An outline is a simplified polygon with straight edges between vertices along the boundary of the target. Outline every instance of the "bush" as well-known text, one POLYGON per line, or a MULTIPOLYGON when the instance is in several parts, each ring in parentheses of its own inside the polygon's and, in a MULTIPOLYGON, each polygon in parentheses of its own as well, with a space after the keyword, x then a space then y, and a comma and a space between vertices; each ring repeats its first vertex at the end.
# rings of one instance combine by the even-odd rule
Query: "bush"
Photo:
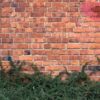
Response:
POLYGON ((66 71, 61 73, 57 76, 53 78, 52 75, 46 75, 40 72, 37 67, 33 64, 30 64, 32 67, 34 71, 34 73, 33 75, 29 75, 27 74, 21 73, 21 70, 22 66, 26 64, 25 62, 18 62, 16 63, 11 60, 10 61, 11 68, 8 73, 7 71, 5 74, 5 72, 2 68, 3 68, 2 63, 0 63, 1 68, 0 72, 0 100, 100 100, 100 82, 95 82, 91 81, 84 71, 84 70, 87 65, 87 63, 83 66, 82 70, 79 72, 68 73, 66 69, 66 71), (69 77, 62 81, 62 77, 64 73, 65 74, 69 77))

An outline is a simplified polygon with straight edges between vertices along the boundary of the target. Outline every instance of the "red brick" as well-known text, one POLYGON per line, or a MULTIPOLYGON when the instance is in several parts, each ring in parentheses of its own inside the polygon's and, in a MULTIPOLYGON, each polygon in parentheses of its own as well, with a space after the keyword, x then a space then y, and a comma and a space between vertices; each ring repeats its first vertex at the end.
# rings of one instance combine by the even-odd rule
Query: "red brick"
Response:
POLYGON ((80 50, 74 49, 68 49, 67 52, 68 50, 68 55, 79 55, 80 54, 80 50))
POLYGON ((34 55, 33 60, 36 61, 45 61, 47 59, 46 56, 41 55, 43 56, 38 55, 34 55))
POLYGON ((65 48, 65 44, 55 43, 54 45, 52 42, 51 47, 53 49, 64 49, 65 48))
POLYGON ((67 55, 62 55, 60 56, 61 58, 59 59, 63 60, 67 60, 65 61, 69 60, 69 56, 67 55))
POLYGON ((36 13, 32 13, 31 16, 32 17, 43 17, 44 16, 44 12, 39 12, 41 13, 38 12, 34 12, 36 13))
POLYGON ((68 66, 68 71, 80 71, 81 69, 81 67, 80 66, 76 66, 72 65, 73 66, 68 66))
POLYGON ((64 70, 64 67, 62 66, 46 66, 46 71, 59 71, 64 70))
POLYGON ((35 39, 31 42, 41 43, 45 42, 45 38, 33 38, 35 39))
POLYGON ((29 55, 21 55, 20 57, 19 55, 19 60, 26 61, 32 61, 33 60, 33 56, 29 55))
POLYGON ((48 0, 48 2, 61 2, 63 0, 48 0))
POLYGON ((51 45, 49 44, 44 44, 44 49, 50 49, 51 47, 51 45))
POLYGON ((27 49, 28 48, 28 44, 23 44, 19 43, 21 44, 16 44, 11 47, 14 49, 27 49))
POLYGON ((95 32, 95 29, 94 28, 90 28, 86 27, 85 28, 81 27, 76 27, 78 28, 74 28, 74 32, 77 33, 82 33, 91 32, 95 32))
POLYGON ((81 47, 82 46, 78 43, 68 43, 68 47, 67 45, 68 49, 80 49, 81 47))
POLYGON ((80 60, 80 56, 78 55, 69 55, 68 59, 71 60, 80 60))
POLYGON ((45 55, 49 52, 46 50, 42 50, 44 49, 40 50, 32 50, 32 54, 35 55, 45 55))
POLYGON ((10 7, 3 7, 1 10, 1 16, 5 16, 9 17, 12 12, 12 8, 10 7))
POLYGON ((60 60, 61 59, 60 56, 54 55, 48 55, 48 60, 60 60))
POLYGON ((32 43, 31 46, 32 49, 43 49, 44 48, 44 44, 40 43, 32 43))
POLYGON ((53 18, 48 18, 48 22, 61 22, 61 18, 57 18, 51 17, 53 18))

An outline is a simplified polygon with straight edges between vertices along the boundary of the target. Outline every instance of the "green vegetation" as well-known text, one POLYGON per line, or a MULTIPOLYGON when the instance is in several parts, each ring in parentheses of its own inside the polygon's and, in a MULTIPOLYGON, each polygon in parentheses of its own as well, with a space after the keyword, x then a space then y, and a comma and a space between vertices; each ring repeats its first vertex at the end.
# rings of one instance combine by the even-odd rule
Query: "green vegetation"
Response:
POLYGON ((21 68, 27 63, 23 62, 17 62, 17 63, 10 60, 11 69, 7 72, 5 72, 3 68, 2 63, 0 63, 1 70, 0 71, 0 100, 100 100, 100 82, 95 82, 91 81, 84 71, 86 66, 87 66, 87 63, 83 66, 81 71, 79 72, 68 73, 66 69, 65 72, 58 73, 60 74, 54 78, 49 74, 50 75, 45 75, 39 71, 35 64, 30 64, 30 67, 31 65, 34 71, 34 73, 33 75, 29 75, 27 74, 21 73, 21 68), (62 81, 62 77, 63 75, 67 75, 69 77, 62 81))

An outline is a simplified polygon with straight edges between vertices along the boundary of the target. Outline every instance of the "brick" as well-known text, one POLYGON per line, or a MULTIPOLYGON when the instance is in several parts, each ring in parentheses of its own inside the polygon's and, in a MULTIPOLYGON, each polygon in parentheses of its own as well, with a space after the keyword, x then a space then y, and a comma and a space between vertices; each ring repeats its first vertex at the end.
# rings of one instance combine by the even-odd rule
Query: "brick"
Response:
POLYGON ((20 57, 19 55, 19 60, 24 61, 32 61, 33 60, 33 56, 29 55, 21 55, 20 57))
POLYGON ((60 56, 61 55, 67 55, 68 53, 68 51, 66 50, 62 50, 64 49, 60 50, 62 49, 53 49, 49 50, 51 54, 55 54, 56 51, 56 54, 60 56))
POLYGON ((60 56, 54 55, 48 55, 48 60, 60 60, 60 56))
POLYGON ((68 41, 71 43, 79 43, 80 42, 79 38, 68 38, 68 41))
POLYGON ((71 0, 63 0, 63 2, 69 2, 71 0))
POLYGON ((73 31, 76 33, 82 33, 91 32, 95 32, 95 29, 93 28, 86 28, 88 27, 85 28, 81 27, 77 27, 76 29, 75 27, 73 31))
POLYGON ((61 43, 62 41, 63 40, 59 37, 60 38, 52 37, 51 38, 47 38, 47 42, 52 43, 61 43))
POLYGON ((78 0, 70 0, 70 2, 78 2, 78 0))
POLYGON ((44 12, 39 12, 41 13, 38 12, 34 12, 36 13, 32 13, 31 16, 32 17, 43 17, 44 16, 44 12))
POLYGON ((54 14, 53 12, 51 16, 56 17, 65 17, 66 16, 65 13, 62 13, 58 12, 60 13, 55 12, 54 14))
POLYGON ((61 2, 63 0, 48 0, 48 2, 61 2))
POLYGON ((46 66, 46 71, 59 71, 64 70, 64 67, 62 66, 46 66))
POLYGON ((45 42, 45 38, 35 38, 33 42, 40 43, 41 43, 45 42))
POLYGON ((76 66, 72 65, 74 66, 68 66, 68 71, 80 71, 81 69, 81 67, 80 66, 76 66))
POLYGON ((39 34, 35 33, 30 35, 32 36, 30 37, 35 38, 41 38, 45 35, 44 34, 38 33, 39 34))
POLYGON ((46 55, 48 51, 46 50, 32 50, 32 54, 35 55, 46 55))
POLYGON ((65 61, 69 60, 69 56, 67 55, 61 55, 61 59, 60 57, 61 60, 67 60, 65 61))
POLYGON ((94 38, 90 38, 86 37, 87 38, 80 38, 80 42, 85 43, 94 43, 95 39, 94 38))
POLYGON ((31 39, 29 38, 14 38, 14 43, 26 43, 24 42, 29 43, 31 42, 31 39))
POLYGON ((61 22, 62 19, 60 18, 48 18, 48 22, 61 22))
POLYGON ((3 69, 6 73, 7 72, 9 71, 11 67, 8 61, 4 61, 2 62, 3 68, 3 69))
POLYGON ((71 60, 80 60, 80 56, 78 55, 69 55, 68 59, 71 60))
POLYGON ((22 43, 18 44, 12 45, 12 48, 15 49, 27 49, 28 48, 28 44, 20 44, 22 43))
POLYGON ((90 48, 95 49, 100 49, 100 44, 98 43, 94 43, 90 45, 90 48))
POLYGON ((5 7, 1 9, 1 16, 7 17, 5 16, 9 17, 10 16, 12 12, 12 8, 8 7, 5 7))
POLYGON ((44 48, 46 49, 50 49, 51 47, 51 45, 49 44, 44 44, 44 48))
POLYGON ((56 44, 51 44, 51 48, 54 49, 64 49, 65 48, 65 44, 55 43, 56 44))
POLYGON ((6 34, 0 33, 0 38, 9 38, 9 34, 6 34))
POLYGON ((13 55, 17 55, 17 56, 25 54, 24 53, 24 51, 20 49, 16 49, 14 50, 13 51, 13 55))
POLYGON ((43 56, 37 55, 36 54, 33 58, 34 61, 45 61, 47 59, 46 56, 41 55, 43 56))
POLYGON ((80 55, 85 55, 94 54, 94 50, 89 49, 91 50, 87 49, 82 49, 84 50, 80 50, 80 55))
POLYGON ((69 28, 74 28, 75 27, 75 23, 72 23, 70 22, 66 24, 66 27, 69 28))
POLYGON ((80 49, 81 47, 82 46, 78 43, 68 43, 68 44, 67 48, 70 49, 80 49))
POLYGON ((24 12, 25 10, 26 9, 22 7, 19 7, 15 8, 15 11, 18 12, 24 12))
POLYGON ((100 55, 100 50, 99 49, 95 49, 97 50, 94 50, 94 54, 99 55, 100 55))
POLYGON ((80 63, 79 60, 70 60, 69 63, 69 65, 78 65, 79 67, 80 63))
POLYGON ((31 28, 25 28, 25 32, 28 33, 32 33, 33 31, 33 29, 31 28))
POLYGON ((33 48, 36 49, 43 49, 44 48, 44 44, 40 43, 32 43, 31 46, 32 50, 33 48))
POLYGON ((2 38, 2 43, 13 43, 13 39, 11 38, 12 39, 8 38, 2 38))
POLYGON ((65 66, 69 64, 67 59, 67 61, 65 60, 60 60, 58 63, 58 65, 65 65, 65 66))
MULTIPOLYGON (((6 3, 2 3, 1 7, 10 7, 11 3, 9 2, 4 2, 6 3)), ((0 4, 2 2, 1 0, 0 4)))
POLYGON ((70 55, 79 55, 80 54, 80 50, 76 49, 69 49, 67 51, 69 56, 70 55))

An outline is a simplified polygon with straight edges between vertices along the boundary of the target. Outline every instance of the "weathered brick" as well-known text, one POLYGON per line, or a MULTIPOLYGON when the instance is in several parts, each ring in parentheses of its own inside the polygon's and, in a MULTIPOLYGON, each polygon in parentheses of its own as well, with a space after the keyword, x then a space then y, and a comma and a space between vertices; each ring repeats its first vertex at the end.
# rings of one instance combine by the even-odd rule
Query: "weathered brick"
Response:
POLYGON ((53 49, 64 49, 65 48, 65 44, 55 43, 54 45, 52 42, 51 47, 53 49))
POLYGON ((1 16, 6 17, 10 17, 11 13, 12 13, 13 9, 9 7, 5 7, 1 9, 1 16))
POLYGON ((57 18, 51 17, 53 18, 48 18, 48 22, 61 22, 61 18, 57 18))
POLYGON ((78 66, 73 65, 75 66, 70 65, 72 66, 68 66, 68 71, 80 71, 82 69, 80 68, 82 67, 78 66))
POLYGON ((62 66, 46 66, 46 71, 59 71, 64 70, 64 67, 62 66))
POLYGON ((19 60, 26 61, 32 61, 33 60, 33 56, 29 55, 21 55, 20 57, 19 55, 19 60))
POLYGON ((81 47, 82 46, 78 43, 68 43, 68 47, 67 45, 68 49, 80 49, 81 47))

